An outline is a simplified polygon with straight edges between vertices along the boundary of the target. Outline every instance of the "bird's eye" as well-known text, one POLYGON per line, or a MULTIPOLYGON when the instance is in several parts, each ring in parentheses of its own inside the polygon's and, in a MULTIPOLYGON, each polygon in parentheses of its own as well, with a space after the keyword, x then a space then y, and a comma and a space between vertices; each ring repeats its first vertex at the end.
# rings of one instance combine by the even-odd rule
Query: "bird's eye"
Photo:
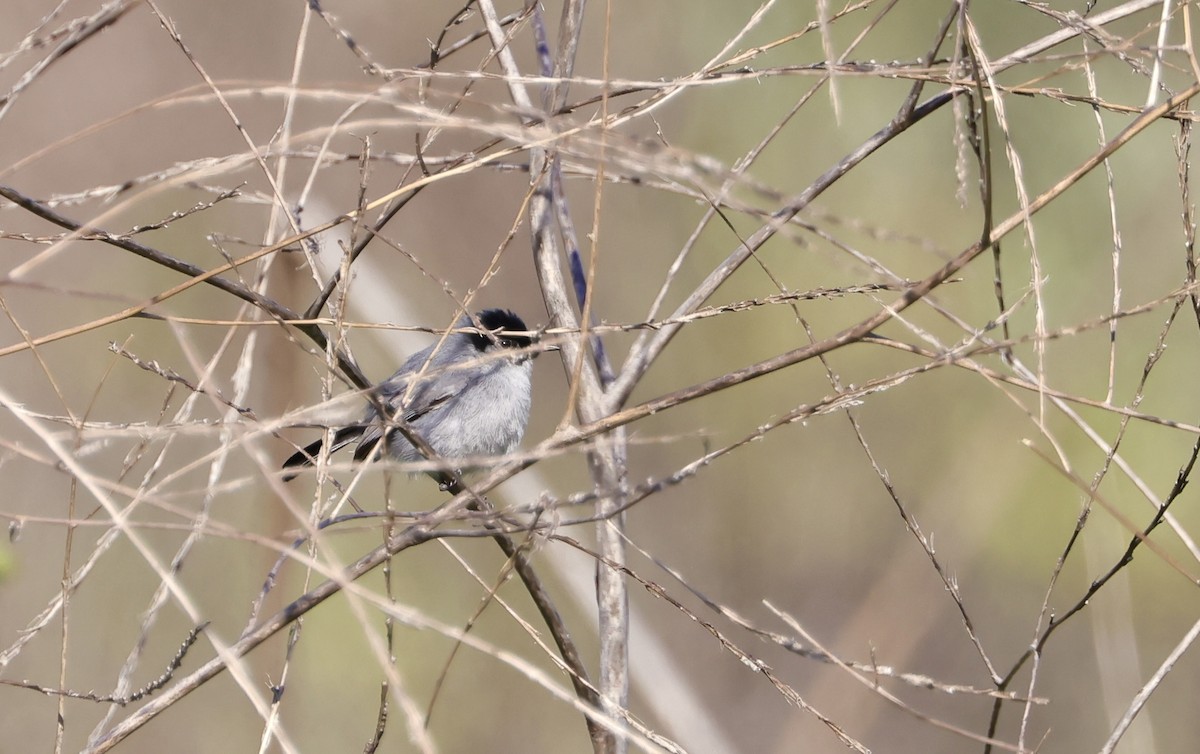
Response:
POLYGON ((510 348, 515 346, 515 342, 510 339, 504 338, 499 341, 501 346, 506 348, 510 348))

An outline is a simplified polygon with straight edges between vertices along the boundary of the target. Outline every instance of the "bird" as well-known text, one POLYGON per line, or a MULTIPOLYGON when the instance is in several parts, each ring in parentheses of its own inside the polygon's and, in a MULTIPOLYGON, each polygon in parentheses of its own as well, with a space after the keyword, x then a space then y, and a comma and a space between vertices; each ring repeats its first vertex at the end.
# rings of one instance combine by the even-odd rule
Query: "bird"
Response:
MULTIPOLYGON (((444 341, 412 354, 394 374, 370 390, 370 401, 359 422, 338 429, 330 439, 329 454, 357 441, 353 459, 360 462, 372 458, 379 440, 386 436, 386 455, 401 462, 423 461, 424 455, 400 432, 387 426, 396 414, 442 458, 455 465, 464 459, 507 455, 521 442, 528 422, 531 404, 533 343, 523 320, 511 310, 495 308, 478 312, 474 321, 468 314, 459 318, 454 329, 478 328, 475 332, 451 332, 444 341), (388 413, 381 417, 380 407, 388 413)), ((314 464, 322 451, 324 437, 297 451, 283 462, 285 483, 296 477, 301 469, 314 464)))

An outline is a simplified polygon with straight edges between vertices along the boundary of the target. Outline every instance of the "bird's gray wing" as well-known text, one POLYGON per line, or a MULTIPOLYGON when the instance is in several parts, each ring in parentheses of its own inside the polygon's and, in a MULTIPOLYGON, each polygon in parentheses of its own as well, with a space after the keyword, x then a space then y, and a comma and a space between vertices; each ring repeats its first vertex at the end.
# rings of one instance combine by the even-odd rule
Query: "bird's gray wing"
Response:
MULTIPOLYGON (((481 376, 477 370, 445 370, 445 363, 435 357, 418 383, 414 386, 401 415, 405 422, 419 434, 430 418, 449 405, 481 376)), ((396 431, 387 424, 405 399, 412 373, 405 374, 405 368, 410 366, 415 354, 397 373, 376 388, 364 422, 368 425, 364 430, 354 453, 355 460, 361 461, 369 457, 385 431, 396 431), (389 412, 381 422, 377 403, 389 412)), ((417 354, 422 356, 412 371, 419 370, 428 354, 417 354)))
MULTIPOLYGON (((460 338, 443 343, 441 348, 430 346, 411 355, 392 376, 375 387, 370 396, 370 402, 359 423, 341 428, 334 435, 328 451, 332 453, 357 440, 359 443, 354 454, 355 459, 361 461, 369 455, 386 428, 386 423, 380 420, 378 406, 390 407, 389 418, 406 394, 412 376, 424 371, 407 402, 404 419, 419 431, 420 420, 453 399, 472 380, 464 371, 446 372, 445 365, 454 362, 460 351, 468 347, 470 341, 460 338)), ((320 453, 324 440, 317 440, 290 456, 282 465, 286 469, 311 465, 320 453)), ((287 482, 297 475, 291 471, 282 478, 287 482)), ((458 326, 469 326, 469 320, 463 320, 458 326)))

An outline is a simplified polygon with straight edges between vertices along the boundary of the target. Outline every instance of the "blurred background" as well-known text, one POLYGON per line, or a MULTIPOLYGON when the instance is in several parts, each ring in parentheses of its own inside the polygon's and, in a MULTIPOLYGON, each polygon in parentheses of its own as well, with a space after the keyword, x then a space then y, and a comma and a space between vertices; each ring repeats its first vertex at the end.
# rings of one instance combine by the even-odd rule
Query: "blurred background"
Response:
MULTIPOLYGON (((631 579, 632 716, 688 752, 839 752, 848 748, 817 713, 869 751, 918 753, 1015 750, 1175 752, 1195 747, 1200 666, 1188 642, 1200 615, 1195 492, 1170 495, 1196 455, 1200 324, 1193 298, 1190 109, 1151 124, 1004 239, 866 339, 629 424, 629 484, 659 479, 834 395, 847 394, 832 409, 775 427, 638 502, 626 514, 630 569, 683 606, 682 610, 631 579), (1121 568, 1122 556, 1170 498, 1170 516, 1121 568), (792 650, 822 650, 859 670, 792 650)), ((609 325, 603 340, 618 371, 646 322, 666 318, 725 257, 896 117, 919 82, 917 103, 964 87, 821 192, 708 298, 709 315, 688 321, 632 391, 630 407, 832 336, 893 305, 906 283, 927 277, 1066 176, 1153 105, 1196 83, 1188 2, 977 2, 961 17, 952 2, 766 3, 589 3, 565 111, 547 116, 584 262, 593 266, 592 315, 609 325), (1063 29, 1065 42, 1026 54, 978 90, 967 57, 996 62, 1063 29), (992 195, 985 203, 972 140, 985 134, 992 195)), ((522 127, 476 7, 456 2, 6 2, 0 36, 0 184, 78 224, 128 238, 207 271, 324 224, 439 170, 351 264, 317 324, 376 381, 470 307, 506 306, 538 326, 549 323, 530 248, 528 145, 550 132, 522 127)), ((165 684, 167 690, 241 634, 280 555, 341 497, 313 473, 282 485, 278 464, 326 424, 358 413, 359 402, 320 347, 276 316, 207 284, 146 304, 188 277, 0 199, 0 518, 10 531, 0 547, 0 752, 82 750, 156 695, 122 706, 42 691, 124 696, 159 679, 193 627, 212 621, 165 684)), ((518 580, 487 598, 505 559, 487 538, 458 538, 412 547, 357 583, 412 617, 394 626, 390 717, 379 751, 591 752, 567 679, 516 618, 548 636, 518 580), (469 627, 476 644, 455 650, 454 631, 469 627)), ((118 744, 121 751, 362 751, 379 721, 384 613, 369 601, 339 593, 247 655, 237 679, 221 673, 118 744)), ((300 314, 366 233, 362 222, 345 222, 222 274, 300 314)), ((275 612, 381 542, 382 526, 369 520, 331 528, 282 565, 258 615, 275 612)), ((597 656, 592 557, 553 539, 539 544, 533 559, 593 670, 597 656)), ((545 458, 492 492, 497 505, 528 508, 593 490, 583 446, 545 458)), ((433 482, 375 469, 365 472, 351 496, 365 510, 427 511, 446 499, 433 482)), ((537 359, 528 450, 574 419, 561 358, 537 359)), ((537 24, 557 50, 559 3, 534 13, 512 2, 499 4, 519 70, 535 77, 537 24)), ((591 506, 561 505, 556 533, 592 546, 591 506)), ((544 80, 527 81, 536 105, 544 80)))

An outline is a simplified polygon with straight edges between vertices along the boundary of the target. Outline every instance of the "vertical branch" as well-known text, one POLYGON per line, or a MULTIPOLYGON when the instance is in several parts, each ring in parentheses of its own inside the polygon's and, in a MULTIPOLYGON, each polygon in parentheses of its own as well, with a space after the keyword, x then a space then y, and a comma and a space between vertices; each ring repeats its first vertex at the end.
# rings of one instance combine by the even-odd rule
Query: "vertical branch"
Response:
MULTIPOLYGON (((628 498, 628 450, 626 430, 622 427, 600 438, 589 450, 589 464, 599 495, 596 508, 599 519, 596 532, 597 546, 602 559, 598 561, 596 581, 600 651, 599 688, 604 711, 618 720, 628 707, 629 687, 629 605, 623 569, 626 562, 624 524, 624 511, 628 498)), ((580 345, 588 343, 587 331, 592 323, 592 297, 589 292, 594 283, 599 247, 601 211, 604 181, 605 134, 602 130, 595 188, 591 251, 586 281, 577 245, 572 244, 570 264, 578 305, 582 311, 580 345)), ((560 77, 554 102, 563 102, 581 28, 584 0, 568 0, 565 5, 559 36, 560 47, 554 73, 560 77)), ((581 395, 580 416, 586 421, 597 421, 614 409, 604 392, 613 381, 613 370, 597 337, 591 351, 601 381, 597 384, 582 383, 589 392, 581 395)), ((550 185, 562 228, 575 237, 560 180, 552 180, 558 167, 556 159, 552 165, 550 185)), ((611 27, 611 3, 605 29, 602 80, 609 80, 609 31, 611 27)), ((608 751, 623 754, 627 749, 627 740, 611 736, 608 751)), ((601 123, 608 123, 608 90, 605 86, 601 98, 601 123)), ((582 367, 582 353, 576 368, 582 367)))
MULTIPOLYGON (((554 156, 542 147, 530 148, 532 196, 530 210, 535 266, 552 327, 575 330, 585 323, 579 337, 562 342, 564 367, 572 385, 571 394, 576 396, 575 412, 584 423, 602 419, 608 412, 608 404, 594 365, 587 357, 586 318, 577 318, 569 298, 568 287, 561 264, 565 256, 555 218, 570 218, 562 195, 555 196, 553 176, 554 156)), ((628 598, 620 571, 602 566, 597 575, 598 629, 601 659, 598 683, 603 710, 617 719, 623 718, 628 698, 628 598)), ((626 457, 623 431, 599 438, 589 453, 589 466, 600 497, 598 513, 620 511, 626 484, 626 457)), ((479 6, 515 105, 526 113, 525 126, 532 126, 534 110, 491 0, 481 0, 479 6)), ((582 24, 584 0, 568 0, 564 9, 554 74, 562 76, 550 101, 563 101, 582 24)), ((598 545, 603 555, 614 563, 624 563, 624 549, 617 521, 602 520, 597 531, 598 545)), ((592 724, 591 729, 594 751, 620 754, 626 750, 625 740, 592 724)), ((540 59, 548 60, 544 32, 540 34, 540 59)))

